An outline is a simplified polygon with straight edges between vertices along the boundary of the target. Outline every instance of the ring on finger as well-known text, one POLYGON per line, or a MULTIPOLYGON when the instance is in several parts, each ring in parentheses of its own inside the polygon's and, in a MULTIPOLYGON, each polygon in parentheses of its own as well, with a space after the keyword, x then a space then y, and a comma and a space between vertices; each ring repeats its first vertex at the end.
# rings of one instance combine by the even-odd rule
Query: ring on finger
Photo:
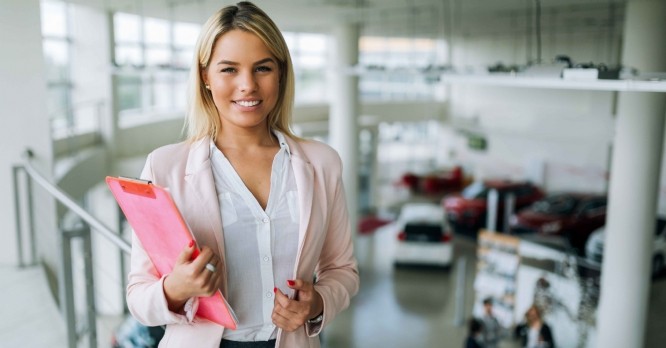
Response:
POLYGON ((206 269, 213 273, 217 272, 216 271, 216 268, 213 264, 209 262, 205 266, 206 269))

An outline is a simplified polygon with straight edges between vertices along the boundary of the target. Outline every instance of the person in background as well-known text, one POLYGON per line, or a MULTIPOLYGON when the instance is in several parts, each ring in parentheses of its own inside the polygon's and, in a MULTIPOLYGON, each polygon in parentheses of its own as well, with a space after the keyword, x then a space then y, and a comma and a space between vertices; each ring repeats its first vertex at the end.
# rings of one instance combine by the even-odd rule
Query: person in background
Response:
POLYGON ((533 305, 525 312, 525 322, 516 326, 515 335, 521 342, 521 347, 526 348, 554 348, 556 347, 550 327, 543 321, 540 310, 537 306, 533 305))
POLYGON ((188 140, 162 147, 149 154, 141 178, 167 188, 190 228, 196 242, 185 245, 170 274, 158 276, 145 249, 134 235, 126 302, 133 316, 146 326, 167 325, 160 347, 235 348, 281 347, 286 348, 320 347, 319 333, 346 307, 359 288, 359 276, 353 251, 350 225, 342 180, 342 163, 337 153, 325 144, 296 137, 289 128, 294 100, 294 73, 287 45, 275 23, 260 9, 249 1, 221 8, 204 24, 196 44, 189 84, 189 108, 186 121, 188 140), (196 316, 199 297, 213 295, 219 288, 238 316, 238 330, 230 330, 196 316), (192 261, 191 256, 198 246, 201 254, 192 261))
POLYGON ((483 346, 486 348, 497 348, 500 340, 502 337, 502 328, 499 323, 493 312, 493 299, 490 297, 483 299, 484 313, 481 319, 483 326, 483 346))
POLYGON ((468 323, 468 335, 465 342, 465 348, 482 348, 486 347, 482 344, 483 338, 483 325, 480 320, 475 318, 471 318, 468 323))

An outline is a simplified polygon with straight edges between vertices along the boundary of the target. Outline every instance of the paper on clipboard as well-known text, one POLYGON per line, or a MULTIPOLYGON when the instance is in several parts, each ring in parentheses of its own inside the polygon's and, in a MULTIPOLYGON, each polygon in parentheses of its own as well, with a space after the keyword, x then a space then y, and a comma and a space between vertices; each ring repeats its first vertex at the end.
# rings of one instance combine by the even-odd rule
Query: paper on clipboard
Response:
MULTIPOLYGON (((182 250, 193 238, 185 222, 167 190, 148 181, 125 178, 107 177, 106 182, 128 221, 150 258, 160 276, 171 272, 175 261, 182 250)), ((209 297, 199 297, 199 304, 196 316, 215 322, 226 328, 235 330, 237 326, 237 317, 219 290, 215 294, 209 297)), ((198 250, 194 250, 193 259, 198 255, 198 250)))

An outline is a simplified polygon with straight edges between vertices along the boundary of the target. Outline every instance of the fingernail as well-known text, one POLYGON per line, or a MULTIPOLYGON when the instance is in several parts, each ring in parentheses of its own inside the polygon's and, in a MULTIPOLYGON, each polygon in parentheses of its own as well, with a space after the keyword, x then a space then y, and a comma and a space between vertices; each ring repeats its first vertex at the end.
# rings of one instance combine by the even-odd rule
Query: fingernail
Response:
POLYGON ((189 243, 188 247, 190 248, 194 246, 195 241, 193 240, 192 239, 189 243))
POLYGON ((277 287, 274 287, 274 293, 278 292, 277 291, 277 287))
POLYGON ((293 286, 295 285, 295 281, 293 280, 287 280, 287 282, 289 286, 293 286))

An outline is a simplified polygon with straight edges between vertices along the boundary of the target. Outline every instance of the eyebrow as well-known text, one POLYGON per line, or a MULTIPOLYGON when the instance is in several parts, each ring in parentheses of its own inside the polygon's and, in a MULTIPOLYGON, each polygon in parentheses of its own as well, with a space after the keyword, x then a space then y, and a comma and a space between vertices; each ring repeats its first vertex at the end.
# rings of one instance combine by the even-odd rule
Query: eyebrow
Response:
MULTIPOLYGON (((258 65, 270 62, 277 64, 274 59, 269 57, 270 58, 265 58, 254 63, 253 65, 258 65)), ((222 60, 218 62, 217 65, 222 65, 222 64, 235 66, 239 65, 241 65, 237 62, 226 60, 222 60)))

